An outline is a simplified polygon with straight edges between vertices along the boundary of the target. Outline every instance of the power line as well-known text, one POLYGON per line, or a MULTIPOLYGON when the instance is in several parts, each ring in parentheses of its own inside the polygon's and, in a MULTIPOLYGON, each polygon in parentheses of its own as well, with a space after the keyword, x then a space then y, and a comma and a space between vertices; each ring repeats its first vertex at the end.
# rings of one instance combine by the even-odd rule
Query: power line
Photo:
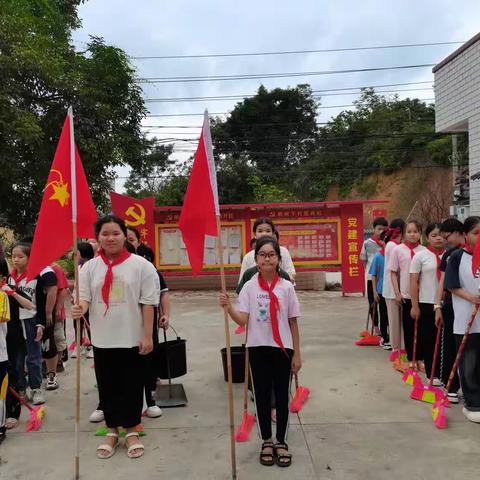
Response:
POLYGON ((442 42, 420 43, 408 44, 386 45, 371 46, 327 49, 278 51, 260 52, 225 53, 211 54, 172 55, 154 56, 131 56, 130 59, 135 60, 171 59, 211 58, 226 57, 257 56, 282 55, 304 54, 336 52, 357 51, 384 49, 411 48, 416 47, 438 46, 443 45, 452 45, 465 43, 465 41, 453 41, 449 42, 442 42))
POLYGON ((174 83, 193 82, 216 81, 246 80, 257 79, 314 76, 329 75, 349 73, 355 73, 379 71, 398 70, 433 67, 436 64, 416 64, 414 65, 406 65, 382 67, 374 67, 359 69, 332 70, 311 72, 291 72, 273 73, 251 74, 222 75, 204 76, 185 76, 163 77, 149 77, 139 78, 135 81, 139 83, 174 83))

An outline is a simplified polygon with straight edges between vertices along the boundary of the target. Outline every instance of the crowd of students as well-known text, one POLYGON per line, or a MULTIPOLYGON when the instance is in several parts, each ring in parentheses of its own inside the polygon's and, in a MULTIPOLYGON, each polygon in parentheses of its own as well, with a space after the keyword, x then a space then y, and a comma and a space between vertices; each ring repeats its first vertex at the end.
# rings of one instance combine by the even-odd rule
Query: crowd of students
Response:
MULTIPOLYGON (((480 296, 478 272, 472 272, 472 254, 480 229, 480 217, 471 216, 464 223, 450 217, 441 223, 431 223, 425 229, 415 220, 404 221, 398 217, 389 223, 385 218, 376 218, 373 223, 373 236, 364 242, 361 255, 366 267, 368 303, 373 320, 375 333, 381 336, 380 345, 386 350, 393 350, 392 358, 394 368, 401 372, 412 369, 423 372, 433 385, 439 387, 446 386, 453 367, 456 355, 475 305, 480 304, 480 296), (436 364, 433 364, 437 329, 441 329, 440 344, 436 364), (402 360, 403 347, 406 351, 407 363, 402 360), (414 348, 415 333, 417 341, 414 348)), ((463 396, 463 414, 472 422, 480 423, 480 314, 477 313, 458 368, 447 396, 451 403, 459 403, 459 391, 463 396)))

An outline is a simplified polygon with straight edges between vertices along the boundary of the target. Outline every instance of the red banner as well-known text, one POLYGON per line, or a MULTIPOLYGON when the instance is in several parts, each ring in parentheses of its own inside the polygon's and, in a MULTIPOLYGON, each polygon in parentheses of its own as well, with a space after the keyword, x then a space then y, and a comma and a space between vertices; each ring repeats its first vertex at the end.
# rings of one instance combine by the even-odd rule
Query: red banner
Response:
POLYGON ((363 242, 363 234, 364 230, 363 219, 363 208, 362 204, 341 205, 341 227, 342 249, 342 289, 343 293, 364 293, 365 289, 365 279, 363 262, 360 259, 360 254, 363 242))
POLYGON ((155 250, 154 209, 154 197, 149 197, 141 199, 136 199, 131 197, 110 192, 110 196, 113 213, 124 220, 127 226, 135 228, 139 231, 141 238, 141 242, 155 250))

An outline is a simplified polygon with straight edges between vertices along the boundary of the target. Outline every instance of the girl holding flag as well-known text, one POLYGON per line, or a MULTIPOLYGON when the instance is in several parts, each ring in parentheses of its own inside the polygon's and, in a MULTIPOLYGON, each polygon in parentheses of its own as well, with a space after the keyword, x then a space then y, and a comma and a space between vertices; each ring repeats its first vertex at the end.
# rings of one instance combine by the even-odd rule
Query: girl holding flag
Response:
MULTIPOLYGON (((441 278, 440 265, 442 257, 445 252, 444 245, 444 240, 440 234, 440 223, 432 223, 427 226, 425 233, 428 244, 427 248, 414 255, 410 265, 410 290, 412 307, 410 314, 413 320, 417 320, 419 327, 419 341, 423 353, 426 375, 430 379, 432 375, 439 372, 439 368, 432 364, 436 337, 435 310, 435 300, 440 278, 441 278)), ((442 383, 436 377, 433 381, 433 386, 438 386, 442 383)))
POLYGON ((127 232, 124 222, 116 216, 107 215, 96 222, 95 231, 100 247, 97 257, 87 262, 80 271, 80 303, 72 307, 72 315, 74 319, 81 319, 88 310, 95 358, 95 371, 97 379, 99 396, 108 430, 106 442, 97 448, 97 456, 102 459, 110 458, 114 453, 119 443, 118 428, 123 426, 127 432, 126 436, 127 456, 132 459, 144 455, 144 447, 139 441, 139 436, 136 428, 141 422, 144 383, 142 356, 151 352, 153 348, 152 334, 154 307, 159 303, 160 293, 158 275, 153 265, 142 257, 130 254, 125 247, 127 232))
POLYGON ((279 244, 274 237, 263 236, 257 240, 254 255, 259 273, 246 283, 239 295, 237 307, 233 307, 227 294, 220 294, 220 306, 227 306, 230 317, 239 325, 248 325, 248 339, 247 343, 260 433, 263 441, 259 459, 262 465, 270 466, 276 463, 281 467, 287 467, 291 465, 292 458, 285 441, 287 432, 289 413, 288 408, 289 388, 291 372, 297 373, 301 367, 300 340, 297 319, 300 315, 299 303, 292 283, 280 277, 278 273, 281 256, 279 244), (277 416, 276 444, 272 440, 271 399, 272 386, 275 392, 277 416))

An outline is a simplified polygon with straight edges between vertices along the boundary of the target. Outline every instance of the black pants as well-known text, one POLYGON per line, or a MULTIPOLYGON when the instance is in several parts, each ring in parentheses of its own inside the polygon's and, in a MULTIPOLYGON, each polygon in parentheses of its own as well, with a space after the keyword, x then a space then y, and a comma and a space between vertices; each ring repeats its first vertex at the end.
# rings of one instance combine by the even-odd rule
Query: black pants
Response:
POLYGON ((100 348, 94 347, 95 367, 100 403, 103 410, 107 427, 112 428, 120 427, 131 428, 140 424, 143 406, 143 391, 144 387, 142 367, 143 363, 138 347, 130 348, 100 348))
POLYGON ((277 426, 276 437, 277 441, 283 443, 285 440, 289 417, 289 391, 291 372, 291 361, 293 354, 293 350, 287 349, 287 355, 278 347, 249 347, 249 361, 251 370, 258 421, 262 439, 265 440, 272 438, 271 402, 272 386, 275 393, 277 418, 277 426))
MULTIPOLYGON (((410 299, 404 299, 402 306, 402 323, 404 339, 405 349, 407 353, 407 357, 409 361, 413 361, 413 349, 414 337, 415 323, 410 314, 412 306, 412 303, 410 299)), ((424 356, 423 351, 423 345, 422 341, 420 337, 420 327, 418 327, 417 334, 417 339, 416 360, 423 360, 424 356)))
POLYGON ((433 358, 437 329, 435 323, 435 313, 433 309, 433 304, 419 303, 421 314, 419 324, 419 344, 421 344, 425 366, 426 375, 430 379, 432 374, 434 376, 439 376, 440 356, 437 354, 437 361, 435 366, 433 366, 433 358))
MULTIPOLYGON (((459 372, 460 382, 464 397, 465 407, 472 411, 480 411, 480 333, 471 333, 468 338, 462 355, 460 359, 459 368, 459 372)), ((462 341, 463 335, 455 334, 456 343, 458 348, 462 341)))
POLYGON ((378 306, 380 322, 380 329, 382 338, 385 343, 389 342, 389 332, 388 313, 386 303, 384 297, 381 295, 379 295, 379 301, 378 306))
MULTIPOLYGON (((455 359, 457 352, 457 347, 455 337, 453 332, 454 316, 453 305, 449 303, 442 308, 443 323, 442 330, 442 336, 440 348, 440 377, 445 385, 447 384, 455 359)), ((458 372, 455 372, 451 387, 449 391, 455 393, 460 389, 460 384, 458 376, 458 372)))
POLYGON ((367 297, 369 305, 369 310, 371 314, 374 327, 378 327, 378 318, 379 318, 377 305, 374 300, 373 285, 373 284, 372 280, 367 280, 367 297))
MULTIPOLYGON (((7 418, 14 418, 18 420, 20 418, 21 410, 21 404, 16 397, 15 397, 7 390, 6 403, 6 414, 7 418)), ((9 379, 9 385, 17 392, 19 391, 18 384, 18 376, 16 370, 13 365, 13 363, 9 363, 8 371, 9 379)), ((9 343, 7 343, 7 351, 9 359, 16 359, 18 349, 22 346, 16 342, 12 341, 9 343)))

